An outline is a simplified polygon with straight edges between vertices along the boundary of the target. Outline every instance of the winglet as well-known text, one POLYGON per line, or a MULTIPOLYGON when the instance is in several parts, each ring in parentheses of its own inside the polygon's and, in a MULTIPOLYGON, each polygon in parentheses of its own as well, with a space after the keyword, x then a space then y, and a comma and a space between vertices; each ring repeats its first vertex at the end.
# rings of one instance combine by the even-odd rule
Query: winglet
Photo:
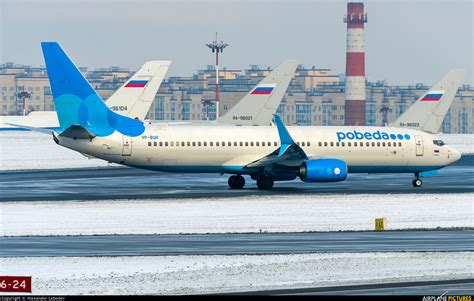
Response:
POLYGON ((280 117, 281 116, 279 116, 275 114, 274 117, 274 121, 277 127, 279 135, 281 142, 282 146, 284 144, 294 144, 294 142, 287 130, 280 117))
POLYGON ((295 144, 293 140, 289 134, 287 130, 280 117, 281 116, 279 116, 275 114, 274 117, 274 121, 277 127, 281 143, 281 146, 279 152, 278 157, 280 157, 288 150, 290 146, 295 144))

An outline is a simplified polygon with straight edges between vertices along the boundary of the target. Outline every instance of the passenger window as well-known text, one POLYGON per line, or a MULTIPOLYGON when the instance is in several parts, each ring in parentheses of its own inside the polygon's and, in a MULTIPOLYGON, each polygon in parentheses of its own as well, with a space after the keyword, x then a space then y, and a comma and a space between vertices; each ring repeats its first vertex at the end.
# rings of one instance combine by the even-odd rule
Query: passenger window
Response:
POLYGON ((161 147, 163 146, 163 142, 160 141, 159 144, 160 148, 161 147))
POLYGON ((174 142, 172 142, 174 141, 170 142, 170 146, 174 146, 174 142))
POLYGON ((276 148, 278 145, 278 144, 275 140, 274 145, 276 148))
POLYGON ((248 142, 245 142, 245 146, 248 147, 248 142))
POLYGON ((388 147, 392 146, 391 145, 391 142, 388 142, 388 147))
POLYGON ((348 142, 348 147, 351 147, 351 142, 348 142))
POLYGON ((211 140, 210 144, 211 148, 213 146, 213 142, 211 140))
POLYGON ((168 147, 168 142, 166 141, 165 143, 165 147, 168 147))
POLYGON ((330 142, 330 146, 333 147, 334 147, 334 142, 330 142))
POLYGON ((156 141, 152 144, 156 147, 157 146, 157 142, 156 141))
POLYGON ((375 147, 375 142, 372 142, 372 147, 375 147))
POLYGON ((239 146, 243 147, 241 146, 243 146, 243 142, 241 142, 243 141, 239 142, 239 146))
POLYGON ((256 144, 257 148, 259 146, 259 142, 257 140, 256 144))
POLYGON ((326 142, 324 142, 324 146, 327 147, 328 145, 328 143, 326 142))
POLYGON ((339 147, 340 145, 340 143, 338 142, 336 142, 336 147, 339 147))
POLYGON ((321 147, 322 147, 322 142, 318 142, 318 146, 321 147))
POLYGON ((148 145, 149 146, 153 145, 152 144, 149 140, 148 145))
POLYGON ((311 146, 309 141, 308 143, 307 141, 307 146, 310 147, 311 146))
MULTIPOLYGON (((229 140, 228 145, 230 148, 232 145, 232 144, 229 140)), ((234 146, 237 146, 237 142, 234 142, 234 146)))
POLYGON ((196 146, 196 142, 193 141, 192 144, 193 148, 194 147, 196 146))
POLYGON ((187 143, 188 148, 189 147, 191 146, 191 145, 189 141, 187 143))
POLYGON ((181 146, 184 147, 185 146, 185 142, 181 142, 181 146))
POLYGON ((203 142, 203 146, 206 147, 207 146, 207 142, 203 142))
POLYGON ((385 142, 383 142, 382 145, 384 148, 386 146, 385 142))
POLYGON ((400 142, 398 142, 398 146, 401 147, 402 145, 402 143, 400 142))
POLYGON ((354 147, 357 147, 357 142, 354 142, 354 147))
POLYGON ((250 142, 250 146, 254 147, 252 146, 254 146, 254 142, 250 142))
POLYGON ((341 142, 342 147, 346 146, 345 145, 345 142, 341 142))
POLYGON ((302 146, 305 147, 305 142, 302 142, 302 146))

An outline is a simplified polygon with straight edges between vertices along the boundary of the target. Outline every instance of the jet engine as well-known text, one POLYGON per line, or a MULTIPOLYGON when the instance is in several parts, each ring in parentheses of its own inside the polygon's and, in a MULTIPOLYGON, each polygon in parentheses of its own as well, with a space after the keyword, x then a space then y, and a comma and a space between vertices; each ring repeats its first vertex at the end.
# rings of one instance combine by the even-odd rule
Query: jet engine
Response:
POLYGON ((318 159, 314 160, 306 160, 302 165, 299 170, 299 176, 303 182, 336 182, 345 180, 347 176, 347 171, 348 171, 346 162, 338 159, 318 159))

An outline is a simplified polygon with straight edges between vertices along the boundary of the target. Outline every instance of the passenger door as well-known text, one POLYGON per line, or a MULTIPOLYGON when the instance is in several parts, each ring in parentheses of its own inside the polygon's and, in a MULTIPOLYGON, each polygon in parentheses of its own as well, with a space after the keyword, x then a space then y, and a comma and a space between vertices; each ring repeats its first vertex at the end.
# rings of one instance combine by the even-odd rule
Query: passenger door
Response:
POLYGON ((132 142, 131 137, 124 135, 123 136, 123 144, 122 155, 125 156, 130 156, 132 151, 132 142))
POLYGON ((424 153, 423 140, 421 136, 415 136, 416 151, 416 155, 419 156, 423 156, 424 153))

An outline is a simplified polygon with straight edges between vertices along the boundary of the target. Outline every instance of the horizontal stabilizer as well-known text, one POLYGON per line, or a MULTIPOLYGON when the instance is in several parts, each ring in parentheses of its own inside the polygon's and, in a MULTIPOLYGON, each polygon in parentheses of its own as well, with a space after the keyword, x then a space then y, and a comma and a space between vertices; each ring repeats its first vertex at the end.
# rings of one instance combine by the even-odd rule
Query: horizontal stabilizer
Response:
POLYGON ((25 129, 32 131, 41 133, 50 135, 53 131, 52 129, 43 128, 33 127, 25 125, 16 124, 10 123, 5 123, 5 124, 13 126, 18 128, 25 129))
POLYGON ((64 137, 72 138, 75 139, 92 139, 96 136, 88 130, 81 126, 77 125, 71 125, 71 126, 62 132, 59 136, 64 137))

